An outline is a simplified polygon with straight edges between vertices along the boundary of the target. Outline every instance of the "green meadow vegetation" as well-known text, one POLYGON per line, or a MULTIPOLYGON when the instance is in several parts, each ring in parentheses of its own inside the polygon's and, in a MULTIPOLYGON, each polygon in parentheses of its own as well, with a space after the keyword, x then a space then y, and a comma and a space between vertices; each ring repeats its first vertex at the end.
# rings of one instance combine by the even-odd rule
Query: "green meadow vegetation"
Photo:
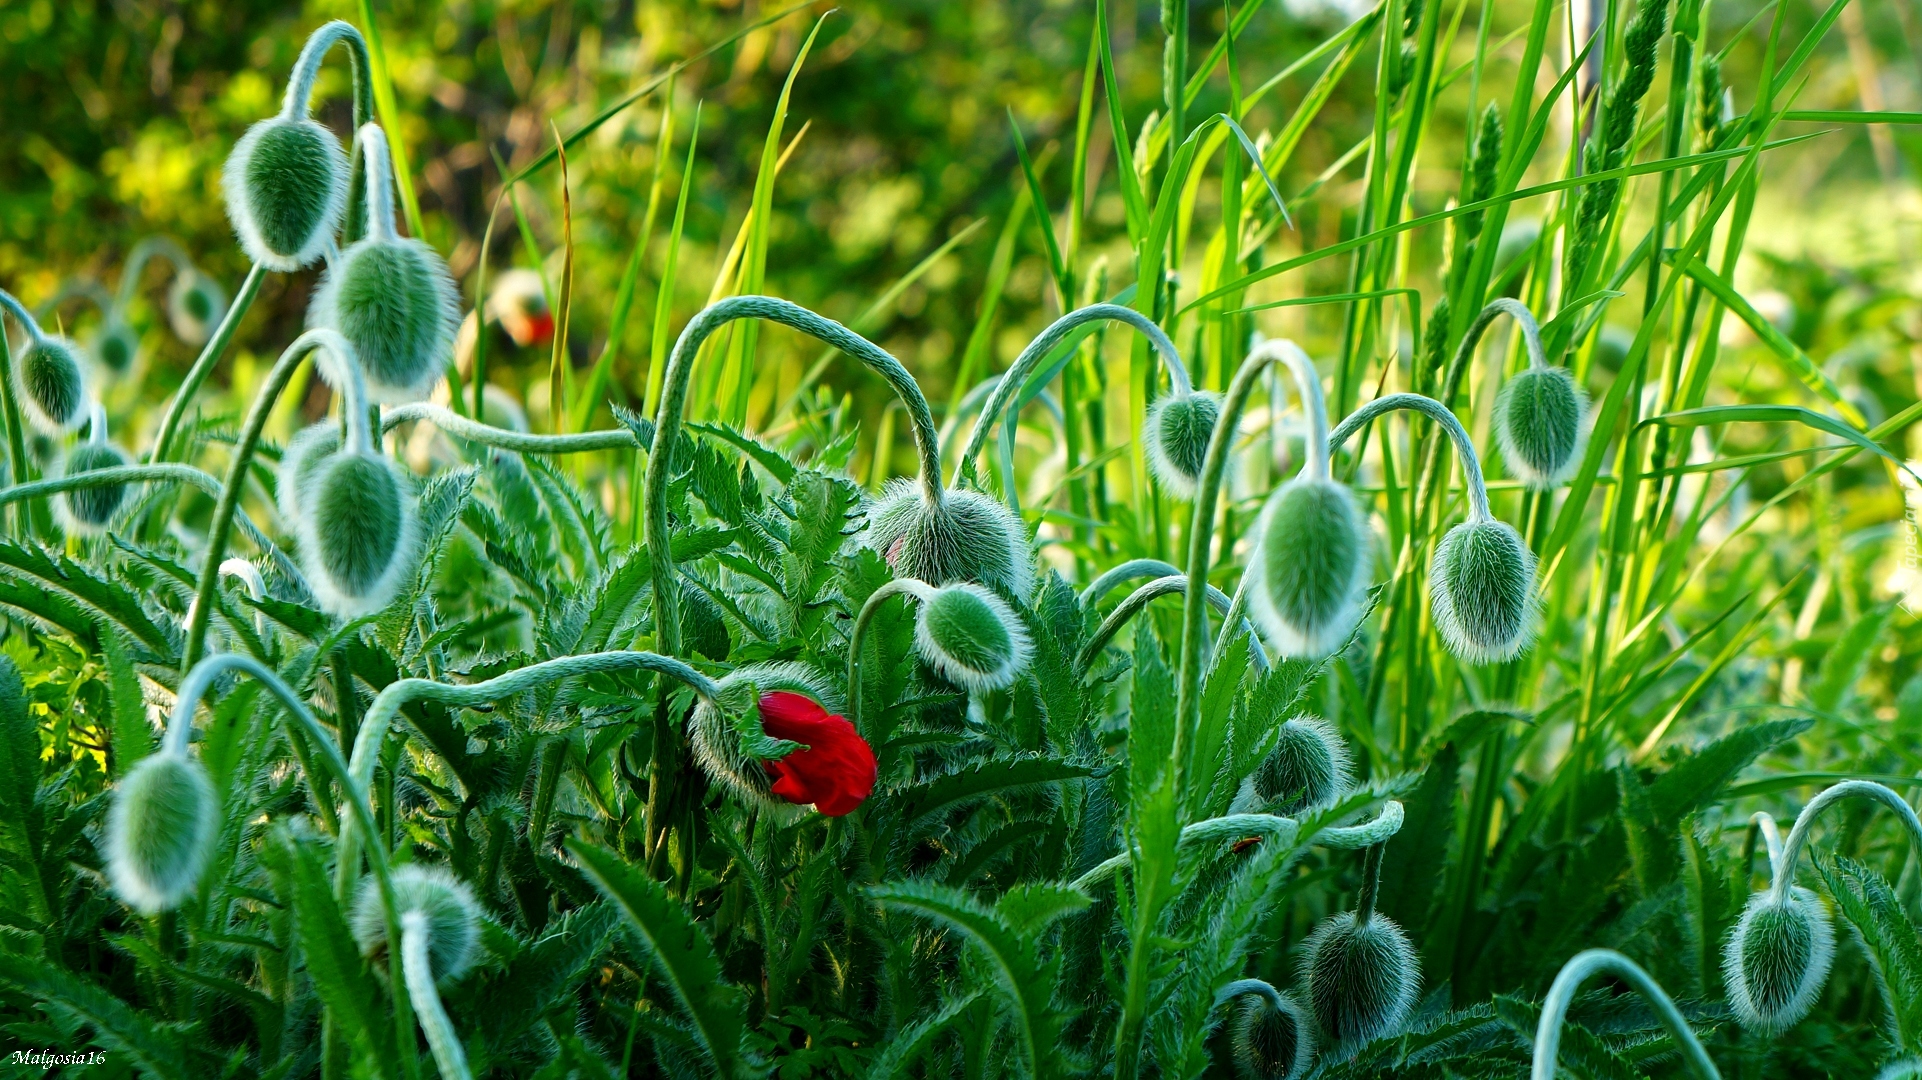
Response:
POLYGON ((1433 1078, 1922 1076, 1922 541, 1922 266, 1922 28, 1905 5, 1853 0, 1002 0, 869 3, 319 0, 306 4, 0 1, 0 84, 14 152, 0 157, 0 1060, 21 1075, 261 1078, 1433 1078))

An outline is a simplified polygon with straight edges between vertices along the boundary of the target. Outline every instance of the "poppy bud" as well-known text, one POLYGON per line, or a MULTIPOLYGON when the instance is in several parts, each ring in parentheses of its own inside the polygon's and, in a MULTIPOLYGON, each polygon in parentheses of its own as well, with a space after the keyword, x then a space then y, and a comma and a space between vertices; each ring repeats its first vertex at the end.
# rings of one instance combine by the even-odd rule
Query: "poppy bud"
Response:
POLYGON ((976 694, 1008 687, 1025 666, 1031 652, 1031 643, 1024 625, 1004 600, 978 585, 959 583, 934 590, 919 603, 915 640, 916 650, 924 662, 947 679, 976 694))
POLYGON ((746 722, 758 721, 760 736, 802 745, 774 759, 747 754, 741 729, 713 703, 704 701, 695 709, 690 737, 695 756, 710 777, 744 801, 780 815, 809 804, 825 816, 842 816, 855 810, 873 790, 877 765, 871 748, 846 719, 832 710, 839 708, 838 697, 816 671, 799 663, 748 664, 717 681, 720 703, 729 711, 740 710, 746 722))
POLYGON ((1772 889, 1752 895, 1724 950, 1724 976, 1733 1012, 1744 1027, 1773 1035, 1800 1021, 1810 1010, 1826 979, 1834 955, 1834 933, 1830 918, 1820 900, 1807 889, 1796 887, 1779 900, 1772 889))
POLYGON ((1032 560, 1025 526, 1007 506, 984 493, 959 489, 946 489, 940 504, 931 504, 918 483, 903 477, 890 483, 869 515, 868 544, 883 554, 896 577, 913 577, 939 586, 954 582, 976 582, 998 592, 1017 597, 1027 597, 1032 581, 1032 560))
POLYGON ((30 421, 46 434, 55 435, 74 430, 85 417, 88 397, 88 357, 79 345, 66 337, 35 334, 14 371, 17 395, 30 421))
POLYGON ((1289 657, 1321 657, 1344 644, 1360 615, 1366 584, 1369 533, 1365 520, 1350 491, 1337 482, 1304 474, 1282 485, 1270 497, 1258 523, 1258 536, 1248 569, 1248 602, 1250 613, 1276 648, 1289 657))
MULTIPOLYGON (((108 525, 126 502, 127 485, 122 482, 72 490, 65 493, 61 504, 68 523, 82 530, 97 530, 108 525)), ((67 456, 64 471, 67 477, 102 469, 124 467, 131 463, 126 453, 103 440, 87 441, 74 446, 67 456)))
POLYGON ((1523 650, 1532 636, 1535 612, 1535 560, 1532 552, 1512 526, 1494 519, 1471 518, 1449 530, 1437 546, 1431 562, 1432 612, 1443 641, 1453 655, 1469 663, 1484 664, 1511 660, 1523 650))
POLYGON ((1318 717, 1301 715, 1281 724, 1277 742, 1249 777, 1255 795, 1274 813, 1289 816, 1331 805, 1345 792, 1349 779, 1349 757, 1346 747, 1330 724, 1318 717))
POLYGON ((443 259, 420 239, 397 237, 393 230, 392 180, 385 135, 377 124, 363 125, 358 136, 367 164, 367 236, 346 248, 321 277, 309 315, 309 326, 335 329, 352 343, 374 400, 391 401, 420 397, 441 377, 451 354, 459 317, 457 292, 443 259))
POLYGON ((309 118, 309 102, 322 58, 337 42, 360 35, 351 25, 338 21, 326 24, 309 37, 290 75, 280 114, 252 125, 236 144, 224 166, 222 180, 229 216, 244 251, 252 260, 274 271, 291 272, 310 265, 320 258, 334 240, 345 212, 350 180, 350 164, 335 134, 309 118))
POLYGON ((1208 447, 1220 416, 1221 395, 1209 391, 1183 393, 1176 391, 1157 398, 1147 415, 1144 434, 1148 460, 1154 477, 1169 494, 1191 501, 1200 481, 1208 447))
POLYGON ((284 521, 291 525, 300 519, 304 491, 310 487, 320 465, 339 451, 341 444, 340 424, 332 420, 323 420, 301 430, 290 440, 282 454, 276 488, 277 504, 284 521))
POLYGON ((120 781, 106 823, 107 870, 115 889, 128 904, 147 915, 177 907, 197 885, 216 841, 219 813, 216 794, 203 766, 187 754, 162 751, 139 761, 120 781))
POLYGON ((130 325, 117 315, 111 315, 93 339, 91 350, 101 367, 115 375, 123 375, 134 367, 140 355, 140 338, 130 325))
POLYGON ((1293 1080, 1306 1072, 1314 1053, 1313 1029, 1306 1012, 1287 994, 1246 993, 1240 995, 1230 1022, 1231 1053, 1237 1074, 1243 1080, 1293 1080))
POLYGON ((1397 1030, 1405 1020, 1414 1000, 1418 979, 1416 956, 1403 931, 1389 918, 1375 913, 1362 922, 1356 912, 1342 912, 1323 921, 1309 938, 1301 970, 1321 1029, 1339 1044, 1360 1045, 1397 1030))
POLYGON ((1494 414, 1497 442, 1508 470, 1530 488, 1546 492, 1565 483, 1579 462, 1587 397, 1566 367, 1531 367, 1509 379, 1498 394, 1494 414))
MULTIPOLYGON (((456 980, 472 966, 478 948, 480 912, 470 887, 442 867, 409 864, 394 869, 390 876, 396 910, 401 913, 419 912, 427 918, 428 954, 434 980, 456 980)), ((385 913, 376 878, 363 878, 351 916, 351 929, 363 955, 378 959, 384 957, 389 946, 385 913)))
POLYGON ((348 618, 385 606, 415 565, 417 520, 412 494, 412 479, 396 461, 370 450, 348 450, 334 454, 315 466, 308 485, 294 484, 299 507, 305 512, 296 520, 305 572, 324 608, 348 618))
POLYGON ((170 325, 177 337, 190 346, 199 347, 209 339, 213 329, 226 315, 228 300, 221 286, 206 274, 191 268, 178 269, 168 292, 167 312, 170 325))

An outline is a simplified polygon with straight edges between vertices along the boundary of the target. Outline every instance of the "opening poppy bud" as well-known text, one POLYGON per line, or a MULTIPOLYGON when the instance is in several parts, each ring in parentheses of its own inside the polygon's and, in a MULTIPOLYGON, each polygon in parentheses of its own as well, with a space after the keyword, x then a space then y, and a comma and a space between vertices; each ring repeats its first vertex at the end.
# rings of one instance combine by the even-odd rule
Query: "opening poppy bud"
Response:
POLYGON ((1349 781, 1349 757, 1346 747, 1331 725, 1317 717, 1302 715, 1281 724, 1277 742, 1249 777, 1255 796, 1273 812, 1287 817, 1332 805, 1345 791, 1349 781))
POLYGON ((1144 434, 1148 460, 1154 477, 1168 493, 1184 500, 1192 500, 1200 480, 1208 447, 1220 416, 1221 395, 1208 391, 1186 393, 1175 392, 1159 397, 1148 412, 1144 434))
POLYGON ((1834 955, 1834 931, 1828 914, 1817 896, 1798 886, 1778 901, 1772 889, 1752 895, 1724 950, 1724 976, 1732 1009, 1745 1028, 1771 1034, 1786 1030, 1807 1015, 1824 983, 1834 955))
POLYGON ((1360 1045, 1395 1031, 1403 1024, 1414 1001, 1418 979, 1417 960, 1405 934, 1391 919, 1376 913, 1362 921, 1355 912, 1342 912, 1323 921, 1309 938, 1301 969, 1320 1028, 1339 1044, 1360 1045))
POLYGON ((1561 367, 1532 367, 1510 378, 1498 394, 1494 412, 1498 448, 1510 473, 1534 490, 1549 491, 1565 483, 1579 464, 1587 397, 1568 369, 1561 367))
POLYGON ((310 311, 309 326, 335 329, 353 344, 374 401, 393 401, 420 397, 440 378, 449 359, 458 325, 458 298, 453 281, 442 258, 421 240, 396 236, 393 225, 392 180, 385 135, 376 124, 363 125, 358 138, 367 163, 368 235, 345 249, 323 274, 310 311))
POLYGON ((1248 570, 1248 610, 1276 648, 1287 656, 1322 657, 1344 644, 1359 618, 1365 593, 1369 534, 1365 520, 1350 491, 1338 482, 1303 475, 1282 485, 1269 499, 1258 524, 1259 534, 1248 570))
MULTIPOLYGON (((472 966, 478 950, 480 911, 470 888, 445 868, 412 864, 395 868, 390 876, 397 912, 419 912, 426 918, 429 960, 434 980, 456 980, 472 966)), ((389 947, 386 921, 377 881, 371 876, 363 879, 351 915, 351 929, 363 955, 383 959, 389 947)))
POLYGON ((190 346, 202 346, 210 337, 213 329, 226 315, 228 300, 221 286, 206 274, 190 269, 178 269, 168 292, 167 312, 170 325, 177 337, 190 346))
POLYGON ((1032 646, 1024 624, 1004 600, 978 585, 959 583, 934 590, 919 603, 915 638, 916 652, 934 671, 971 692, 980 693, 1006 688, 1026 666, 1032 646))
POLYGON ((323 607, 348 618, 385 606, 415 565, 417 519, 411 491, 412 479, 396 461, 374 452, 350 450, 336 453, 314 467, 311 483, 294 485, 303 513, 296 521, 307 575, 323 607))
POLYGON ((112 315, 102 327, 92 343, 92 352, 102 368, 115 375, 123 375, 134 367, 139 357, 140 349, 139 335, 121 318, 112 315))
POLYGON ((298 432, 289 442, 282 454, 278 475, 276 497, 281 516, 290 525, 300 520, 304 491, 310 487, 320 465, 339 451, 341 444, 340 424, 332 420, 323 420, 298 432))
POLYGON ((108 875, 115 889, 128 904, 144 914, 176 908, 196 887, 215 843, 219 816, 216 794, 202 764, 187 755, 161 751, 140 761, 121 780, 108 816, 106 830, 108 875))
MULTIPOLYGON (((60 505, 68 523, 82 530, 97 530, 108 525, 126 502, 127 485, 122 482, 72 490, 65 493, 60 505)), ((65 459, 64 475, 71 476, 102 469, 124 467, 131 463, 127 455, 117 447, 103 441, 87 441, 74 446, 65 459)))
POLYGON ((1486 664, 1511 660, 1525 648, 1532 634, 1535 614, 1535 562, 1533 554, 1514 528, 1496 519, 1469 519, 1451 529, 1438 544, 1431 565, 1432 610, 1437 628, 1451 654, 1469 663, 1486 664))
POLYGON ((716 682, 720 701, 738 720, 731 719, 711 702, 702 701, 694 713, 690 737, 695 756, 709 776, 742 800, 781 817, 792 814, 796 807, 811 805, 825 816, 842 816, 855 810, 873 790, 877 764, 870 746, 841 714, 839 697, 820 674, 803 664, 785 662, 742 666, 716 682), (749 752, 757 748, 780 752, 763 756, 749 752), (799 745, 781 752, 778 740, 799 745))
POLYGON ((917 482, 902 477, 890 483, 869 515, 868 544, 884 555, 896 577, 913 577, 939 586, 954 582, 976 582, 998 592, 1017 597, 1027 597, 1032 583, 1032 560, 1025 526, 1005 504, 981 492, 949 488, 938 505, 931 504, 917 482))
POLYGON ((15 375, 18 396, 31 422, 46 434, 55 435, 74 430, 85 417, 88 394, 88 358, 77 343, 62 336, 36 336, 20 359, 15 375))
POLYGON ((1312 1061, 1314 1046, 1312 1025, 1306 1012, 1287 994, 1246 993, 1239 996, 1230 1023, 1231 1053, 1237 1076, 1244 1080, 1294 1080, 1305 1073, 1312 1061))

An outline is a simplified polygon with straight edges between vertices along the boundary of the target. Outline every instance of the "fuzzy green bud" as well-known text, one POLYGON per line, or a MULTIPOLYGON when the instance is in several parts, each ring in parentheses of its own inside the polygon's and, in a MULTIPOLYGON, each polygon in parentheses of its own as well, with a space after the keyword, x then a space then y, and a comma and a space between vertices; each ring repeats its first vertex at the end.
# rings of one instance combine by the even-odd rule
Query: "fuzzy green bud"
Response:
MULTIPOLYGON (((82 530, 97 530, 108 525, 127 501, 127 484, 117 483, 72 490, 65 493, 60 504, 68 523, 82 530)), ((109 443, 89 441, 75 445, 66 457, 64 475, 71 476, 102 469, 123 467, 132 463, 123 451, 109 443)))
POLYGON ((1032 583, 1032 561, 1025 526, 1006 505, 984 493, 959 489, 946 490, 939 504, 930 503, 919 483, 903 478, 891 482, 869 514, 866 543, 884 556, 897 577, 912 577, 937 585, 970 580, 1007 595, 1026 598, 1032 583))
POLYGON ((33 340, 20 358, 15 370, 16 392, 29 420, 46 434, 55 435, 70 431, 79 425, 87 414, 89 358, 77 343, 62 336, 45 336, 33 340))
POLYGON ((317 466, 309 487, 295 486, 303 512, 296 521, 305 571, 323 608, 349 618, 377 609, 389 602, 416 564, 416 522, 411 478, 396 461, 375 453, 343 451, 317 466))
POLYGON ((1239 995, 1230 1022, 1230 1047, 1236 1073, 1240 1080, 1294 1080, 1305 1073, 1312 1062, 1314 1051, 1313 1025, 1307 1013, 1289 994, 1277 994, 1272 998, 1259 992, 1239 995))
POLYGON ((115 376, 124 375, 135 367, 140 355, 140 337, 122 318, 115 316, 109 318, 92 341, 91 350, 101 367, 115 376))
POLYGON ((1335 729, 1322 718, 1305 715, 1286 720, 1280 727, 1276 744, 1248 777, 1255 797, 1273 813, 1290 816, 1331 806, 1345 793, 1349 782, 1350 766, 1348 750, 1335 729))
POLYGON ((1158 397, 1146 416, 1144 435, 1148 461, 1154 477, 1169 494, 1185 500, 1193 500, 1201 476, 1208 447, 1220 415, 1221 395, 1208 391, 1186 393, 1174 392, 1158 397))
POLYGON ((1007 602, 981 586, 959 582, 932 591, 919 605, 915 638, 916 651, 924 662, 945 678, 975 694, 1006 688, 1025 667, 1033 648, 1025 627, 1007 602))
POLYGON ((1449 530, 1437 546, 1431 564, 1432 609, 1436 626, 1450 652, 1461 660, 1479 665, 1513 660, 1525 648, 1533 632, 1536 609, 1534 555, 1516 531, 1504 522, 1489 519, 1466 521, 1449 530))
MULTIPOLYGON (((410 864, 392 870, 391 881, 397 913, 420 912, 427 919, 430 967, 435 980, 456 980, 471 967, 479 948, 480 910, 470 888, 444 868, 410 864)), ((351 916, 351 929, 363 955, 379 959, 385 956, 390 946, 386 921, 377 881, 371 876, 363 879, 351 916)))
POLYGON ((303 115, 282 115, 253 124, 236 144, 223 169, 223 184, 230 220, 245 253, 256 262, 279 272, 293 272, 319 260, 340 227, 349 185, 349 164, 338 139, 328 129, 303 115))
POLYGON ((1498 446, 1508 470, 1527 486, 1538 491, 1552 490, 1566 482, 1580 463, 1588 398, 1569 370, 1563 367, 1531 367, 1510 378, 1497 396, 1494 415, 1498 446))
POLYGON ((178 270, 168 292, 167 313, 170 325, 177 337, 190 346, 199 347, 209 339, 215 326, 225 317, 229 300, 219 284, 207 275, 191 268, 178 270))
POLYGON ((340 450, 342 438, 340 425, 332 420, 323 420, 296 433, 282 453, 277 483, 277 504, 283 520, 291 526, 302 518, 303 494, 309 489, 320 465, 340 450))
POLYGON ((108 876, 118 894, 134 908, 148 915, 177 907, 196 887, 215 844, 219 818, 218 800, 203 765, 187 755, 161 751, 140 761, 120 780, 106 823, 106 851, 108 876))
POLYGON ((1419 977, 1416 956, 1405 934, 1391 919, 1376 913, 1362 922, 1354 912, 1342 912, 1324 920, 1308 938, 1300 971, 1321 1029, 1340 1045, 1360 1045, 1396 1031, 1404 1023, 1415 998, 1419 977))
POLYGON ((1368 571, 1369 531, 1361 512, 1349 490, 1338 482, 1302 475, 1282 485, 1270 497, 1257 525, 1258 535, 1248 569, 1248 604, 1251 615, 1277 649, 1287 656, 1316 657, 1327 655, 1345 643, 1360 615, 1368 571))
POLYGON ((1753 894, 1724 948, 1724 976, 1732 1008, 1739 1022, 1748 1029, 1774 1034, 1793 1026, 1809 1012, 1825 981, 1834 956, 1834 933, 1829 915, 1818 898, 1808 890, 1797 887, 1779 901, 1771 890, 1753 894))

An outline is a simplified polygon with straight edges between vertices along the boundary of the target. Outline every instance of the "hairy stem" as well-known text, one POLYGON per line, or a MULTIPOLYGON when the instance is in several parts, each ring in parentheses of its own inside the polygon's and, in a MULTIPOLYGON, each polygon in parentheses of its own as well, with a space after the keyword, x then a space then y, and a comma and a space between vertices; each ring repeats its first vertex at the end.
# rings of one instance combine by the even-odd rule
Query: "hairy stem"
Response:
POLYGON ((848 669, 848 719, 858 733, 863 731, 861 717, 862 677, 861 666, 867 629, 874 615, 886 600, 896 596, 907 596, 918 602, 925 602, 933 593, 933 588, 916 578, 897 578, 877 588, 869 597, 858 614, 850 633, 848 669))
MULTIPOLYGON (((1154 600, 1167 595, 1186 595, 1189 583, 1187 576, 1177 572, 1151 580, 1136 589, 1106 617, 1076 657, 1076 671, 1084 675, 1119 631, 1154 600)), ((1226 619, 1234 616, 1234 605, 1230 596, 1210 584, 1207 588, 1207 603, 1226 619)), ((1257 642, 1257 663, 1266 671, 1268 662, 1265 651, 1260 648, 1252 624, 1245 619, 1237 620, 1244 632, 1257 642)))
POLYGON ((1922 821, 1902 797, 1886 786, 1872 781, 1850 780, 1829 787, 1812 799, 1798 816, 1781 850, 1772 879, 1772 899, 1778 904, 1787 902, 1797 862, 1818 816, 1831 806, 1847 798, 1856 797, 1879 801, 1896 813, 1907 831, 1914 852, 1922 855, 1922 821))
POLYGON ((512 452, 540 454, 569 454, 615 449, 645 449, 633 433, 625 428, 563 435, 536 435, 493 426, 461 415, 445 407, 427 402, 415 402, 394 407, 385 411, 381 425, 384 432, 412 420, 431 423, 453 437, 512 452))
POLYGON ((1482 522, 1492 520, 1485 483, 1478 455, 1467 433, 1451 410, 1432 398, 1410 393, 1396 393, 1368 402, 1343 420, 1328 438, 1328 450, 1331 454, 1361 427, 1389 411, 1404 410, 1420 412, 1441 425, 1454 443, 1467 482, 1471 521, 1482 522))
POLYGON ((1566 1013, 1581 985, 1594 976, 1604 974, 1620 978, 1644 997, 1676 1042, 1691 1072, 1701 1080, 1720 1080, 1720 1073, 1670 997, 1646 971, 1622 954, 1609 949, 1590 949, 1579 953, 1562 968, 1548 993, 1536 1034, 1530 1080, 1555 1080, 1561 1031, 1566 1013))
POLYGON ((267 271, 262 265, 254 263, 221 321, 204 346, 171 400, 160 424, 149 460, 158 463, 170 459, 178 428, 186 409, 205 380, 217 365, 255 299, 267 271))
POLYGON ((431 942, 430 920, 422 910, 409 910, 401 916, 401 953, 407 991, 429 1045, 442 1080, 471 1080, 471 1075, 461 1041, 445 1011, 436 988, 429 953, 431 942))

